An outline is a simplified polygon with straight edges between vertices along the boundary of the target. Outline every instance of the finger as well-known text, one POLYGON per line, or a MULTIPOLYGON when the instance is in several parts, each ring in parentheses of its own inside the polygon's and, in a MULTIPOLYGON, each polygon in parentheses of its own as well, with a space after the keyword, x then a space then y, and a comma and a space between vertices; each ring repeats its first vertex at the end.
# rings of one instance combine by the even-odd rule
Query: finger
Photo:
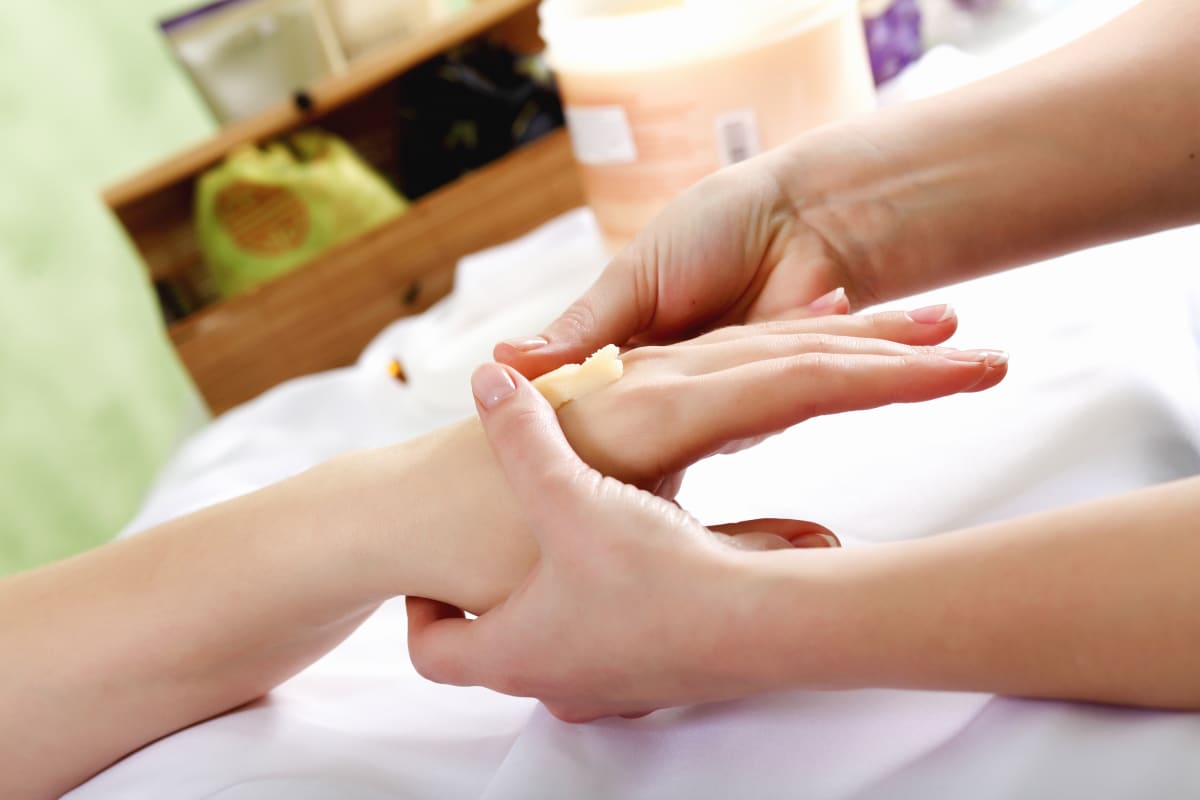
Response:
POLYGON ((474 624, 465 620, 462 610, 438 601, 411 596, 406 598, 406 608, 408 619, 408 646, 410 658, 418 673, 427 679, 440 683, 463 686, 476 685, 471 669, 477 665, 477 659, 466 658, 465 654, 476 654, 482 652, 475 640, 474 624))
POLYGON ((494 360, 510 365, 531 379, 567 363, 577 363, 609 343, 623 344, 650 324, 655 317, 657 302, 656 281, 644 267, 642 260, 630 249, 618 256, 587 291, 546 328, 540 336, 509 340, 494 347, 494 360))
POLYGON ((729 535, 718 532, 714 532, 722 543, 737 550, 758 551, 793 549, 793 545, 788 540, 769 532, 748 531, 737 535, 729 535))
POLYGON ((765 518, 709 526, 711 530, 739 538, 752 533, 766 533, 782 539, 797 547, 840 547, 840 540, 831 530, 815 522, 791 519, 765 518))
POLYGON ((672 502, 678 494, 682 487, 683 480, 686 473, 686 470, 679 470, 661 478, 656 486, 653 487, 652 493, 659 497, 672 502))
MULTIPOLYGON (((931 348, 919 348, 884 339, 833 335, 825 333, 770 334, 760 335, 752 328, 744 328, 741 336, 714 343, 672 349, 671 354, 677 370, 684 375, 695 376, 730 369, 747 364, 808 354, 832 354, 898 356, 914 355, 931 348)), ((643 358, 660 357, 654 351, 634 350, 623 357, 627 364, 633 364, 643 358)))
POLYGON ((579 507, 594 497, 601 476, 582 462, 567 441, 555 413, 544 397, 513 368, 498 364, 484 364, 472 375, 472 387, 481 423, 492 450, 531 526, 533 535, 544 548, 560 529, 574 529, 585 510, 579 507))
POLYGON ((766 315, 753 311, 747 315, 746 321, 751 323, 769 320, 784 320, 816 318, 832 315, 842 315, 850 313, 851 305, 844 288, 839 287, 812 301, 809 305, 788 309, 783 311, 766 315))
POLYGON ((749 331, 772 335, 825 334, 840 336, 873 338, 913 345, 930 345, 939 344, 949 338, 957 330, 958 320, 955 310, 950 305, 942 304, 905 312, 895 311, 872 314, 780 319, 746 326, 733 326, 714 331, 690 340, 685 346, 703 345, 744 339, 749 331))
MULTIPOLYGON (((728 442, 778 431, 815 416, 871 408, 894 403, 923 401, 998 383, 1007 372, 1007 355, 993 351, 952 351, 944 353, 925 352, 904 356, 860 355, 813 353, 750 364, 689 379, 686 391, 680 393, 680 413, 695 429, 713 432, 720 440, 706 443, 716 449, 728 442)), ((686 454, 693 459, 702 458, 711 450, 686 454)))

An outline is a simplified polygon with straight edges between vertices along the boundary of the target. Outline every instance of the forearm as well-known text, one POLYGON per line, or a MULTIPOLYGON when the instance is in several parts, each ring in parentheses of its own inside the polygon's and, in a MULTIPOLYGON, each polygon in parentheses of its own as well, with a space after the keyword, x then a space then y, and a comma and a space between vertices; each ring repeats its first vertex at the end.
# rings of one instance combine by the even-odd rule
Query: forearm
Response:
POLYGON ((53 566, 0 581, 0 687, 0 746, 7 769, 0 773, 0 797, 39 797, 59 794, 124 755, 165 734, 253 700, 313 662, 347 636, 384 600, 404 593, 431 596, 481 612, 503 598, 526 574, 538 555, 476 422, 471 420, 402 445, 348 455, 256 493, 221 504, 53 566))
POLYGON ((772 679, 842 688, 876 686, 979 691, 1172 708, 1200 709, 1200 507, 1200 477, 1119 497, 962 532, 909 542, 807 554, 803 563, 786 553, 771 568, 776 592, 808 622, 766 633, 792 643, 786 655, 792 667, 772 679), (792 560, 790 579, 778 570, 785 560, 792 560))
POLYGON ((1194 54, 1200 50, 1200 4, 1178 0, 1148 0, 1106 27, 1042 59, 953 92, 816 131, 768 158, 803 222, 818 230, 848 274, 847 287, 857 305, 885 300, 1092 245, 1200 220, 1200 72, 1194 69, 1194 54))
POLYGON ((404 530, 406 567, 400 571, 392 559, 382 559, 363 578, 387 596, 415 595, 443 601, 475 613, 483 613, 504 599, 527 574, 537 560, 539 551, 526 527, 519 506, 499 468, 476 419, 470 418, 401 445, 355 454, 355 466, 383 509, 403 509, 403 515, 377 520, 377 535, 392 536, 399 530, 404 530))
POLYGON ((349 579, 367 555, 350 527, 328 517, 329 497, 343 491, 334 473, 322 468, 252 495, 223 504, 51 567, 11 578, 0 584, 0 700, 0 744, 7 766, 0 774, 0 796, 31 797, 57 795, 118 758, 160 736, 253 699, 302 668, 346 636, 381 600, 349 579))

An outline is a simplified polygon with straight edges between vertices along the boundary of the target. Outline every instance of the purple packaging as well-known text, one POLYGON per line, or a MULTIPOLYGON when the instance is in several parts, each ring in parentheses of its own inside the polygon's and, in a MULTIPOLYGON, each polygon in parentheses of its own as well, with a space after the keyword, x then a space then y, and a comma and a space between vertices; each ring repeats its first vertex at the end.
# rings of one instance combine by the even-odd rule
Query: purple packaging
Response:
POLYGON ((907 65, 919 59, 923 51, 921 28, 921 12, 917 0, 862 0, 861 5, 868 48, 874 78, 877 85, 881 84, 897 75, 907 65))

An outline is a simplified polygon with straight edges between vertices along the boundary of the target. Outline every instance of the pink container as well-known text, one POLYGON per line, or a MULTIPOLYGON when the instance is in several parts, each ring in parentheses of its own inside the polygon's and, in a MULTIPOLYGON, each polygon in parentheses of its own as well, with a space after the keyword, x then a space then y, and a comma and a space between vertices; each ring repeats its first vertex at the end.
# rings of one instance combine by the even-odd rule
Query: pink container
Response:
POLYGON ((587 197, 611 246, 617 247, 627 241, 682 190, 713 171, 783 143, 818 125, 874 108, 874 90, 857 0, 542 0, 541 30, 564 100, 575 156, 581 167, 587 197))

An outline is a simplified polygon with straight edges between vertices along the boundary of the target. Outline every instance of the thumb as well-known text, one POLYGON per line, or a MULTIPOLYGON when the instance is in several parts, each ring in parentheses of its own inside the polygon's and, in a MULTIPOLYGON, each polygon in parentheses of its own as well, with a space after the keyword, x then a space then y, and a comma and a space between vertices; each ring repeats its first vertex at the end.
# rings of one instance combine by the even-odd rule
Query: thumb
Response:
POLYGON ((540 336, 508 340, 495 346, 493 355, 496 361, 511 365, 527 377, 535 377, 565 364, 578 362, 609 343, 622 345, 649 326, 655 315, 656 293, 645 289, 640 260, 633 256, 622 254, 609 266, 589 289, 546 328, 540 336))
POLYGON ((710 526, 711 531, 731 537, 729 543, 741 549, 780 549, 784 547, 805 548, 836 548, 841 546, 840 541, 834 533, 824 526, 814 522, 790 519, 766 518, 710 526))
POLYGON ((528 381, 512 368, 498 364, 484 364, 474 372, 471 383, 479 417, 491 448, 539 543, 559 530, 577 526, 580 516, 579 507, 593 499, 600 476, 580 459, 568 443, 550 404, 528 381))

